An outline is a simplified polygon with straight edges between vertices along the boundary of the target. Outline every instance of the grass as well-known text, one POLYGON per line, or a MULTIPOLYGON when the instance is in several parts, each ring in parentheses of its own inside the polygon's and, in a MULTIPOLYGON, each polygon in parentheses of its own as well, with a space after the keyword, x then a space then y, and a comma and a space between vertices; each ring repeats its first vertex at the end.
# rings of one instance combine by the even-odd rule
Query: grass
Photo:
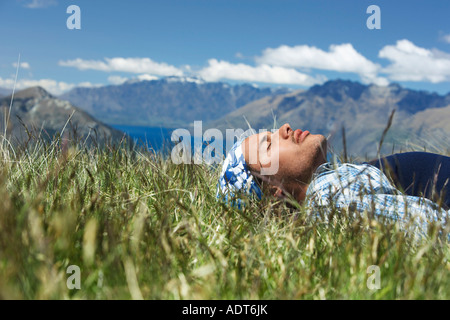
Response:
POLYGON ((311 219, 305 206, 291 211, 285 205, 266 202, 248 204, 243 211, 225 206, 215 199, 218 168, 205 165, 174 165, 169 158, 149 151, 122 145, 86 148, 82 143, 67 143, 59 139, 52 142, 36 139, 31 143, 13 148, 3 140, 1 152, 0 185, 0 298, 5 299, 326 299, 450 299, 450 245, 438 235, 438 230, 430 230, 430 236, 418 242, 403 232, 392 222, 353 216, 347 212, 335 212, 329 223, 311 219), (81 273, 80 290, 68 289, 67 282, 71 274, 66 272, 70 265, 79 266, 81 273), (371 291, 367 285, 372 279, 368 268, 374 264, 380 271, 380 289, 371 291))

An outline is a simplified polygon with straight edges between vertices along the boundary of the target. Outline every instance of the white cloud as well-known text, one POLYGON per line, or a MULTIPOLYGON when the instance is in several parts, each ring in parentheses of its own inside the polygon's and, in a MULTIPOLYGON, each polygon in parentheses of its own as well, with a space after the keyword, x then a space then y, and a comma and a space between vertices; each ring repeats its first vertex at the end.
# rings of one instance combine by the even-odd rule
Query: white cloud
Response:
POLYGON ((383 85, 387 85, 387 80, 383 78, 377 77, 377 73, 381 68, 381 66, 371 61, 355 50, 351 43, 337 45, 330 45, 329 51, 324 51, 314 46, 302 45, 292 47, 284 45, 274 49, 270 48, 265 49, 261 57, 257 57, 256 61, 262 64, 266 64, 284 67, 310 69, 316 69, 340 72, 347 72, 359 74, 363 82, 371 82, 383 85))
POLYGON ((446 34, 448 35, 443 35, 441 36, 441 40, 445 42, 450 44, 450 34, 446 34))
POLYGON ((320 76, 314 78, 307 74, 301 73, 296 70, 277 66, 271 66, 267 64, 261 64, 255 67, 240 63, 238 64, 233 64, 226 61, 219 61, 215 59, 210 59, 208 62, 208 66, 198 72, 203 79, 207 81, 217 81, 223 79, 258 82, 284 84, 292 84, 309 86, 326 81, 326 77, 320 76))
POLYGON ((90 82, 83 82, 76 84, 75 87, 79 87, 92 88, 96 88, 104 86, 104 84, 94 84, 90 82))
POLYGON ((32 1, 26 0, 21 0, 22 4, 24 7, 32 9, 49 7, 50 6, 57 5, 57 1, 55 0, 30 0, 32 1))
POLYGON ((173 66, 167 64, 155 62, 149 58, 128 58, 116 57, 114 58, 104 58, 105 61, 93 60, 85 60, 78 58, 74 60, 63 61, 59 61, 59 66, 74 67, 80 70, 95 70, 107 72, 124 72, 140 74, 144 73, 162 76, 183 76, 183 71, 173 66))
POLYGON ((380 77, 375 74, 360 74, 361 82, 365 84, 374 84, 380 86, 388 86, 390 82, 389 81, 388 79, 384 77, 380 77))
POLYGON ((293 47, 285 46, 281 46, 275 49, 269 48, 265 49, 262 56, 257 58, 256 62, 265 63, 278 66, 296 68, 309 68, 342 72, 367 73, 376 73, 380 66, 367 59, 357 51, 353 47, 349 42, 341 45, 331 45, 328 52, 315 47, 311 47, 306 45, 302 45, 293 47))
POLYGON ((137 78, 140 81, 147 81, 158 80, 158 77, 152 75, 146 74, 140 74, 142 75, 138 75, 137 78))
POLYGON ((301 45, 293 47, 285 46, 281 46, 275 49, 270 48, 264 49, 262 57, 257 57, 257 62, 286 67, 303 68, 310 68, 343 72, 366 73, 376 73, 380 66, 372 62, 356 51, 351 44, 343 44, 341 45, 331 45, 328 52, 322 50, 315 47, 311 47, 306 45, 301 45))
MULTIPOLYGON (((16 86, 16 90, 21 90, 30 87, 36 86, 40 86, 52 94, 59 95, 63 93, 76 87, 96 87, 103 86, 100 84, 93 84, 89 82, 84 82, 77 84, 63 82, 50 79, 42 79, 38 80, 26 79, 22 79, 17 81, 16 86)), ((6 79, 0 78, 0 87, 10 89, 14 89, 14 79, 6 79)))
MULTIPOLYGON (((30 69, 30 66, 28 62, 21 62, 20 64, 20 68, 25 69, 30 69)), ((15 68, 17 68, 17 64, 18 66, 17 62, 15 62, 11 65, 15 68)))
POLYGON ((450 55, 444 52, 435 49, 431 50, 416 46, 411 41, 404 39, 396 42, 396 45, 388 45, 382 48, 379 53, 379 57, 390 60, 391 64, 384 68, 381 72, 388 74, 390 79, 397 81, 425 81, 433 83, 437 83, 446 81, 450 81, 450 55))
POLYGON ((122 84, 128 80, 128 78, 127 77, 123 77, 115 75, 108 77, 108 82, 109 82, 114 85, 118 85, 122 84))
POLYGON ((126 82, 132 83, 134 82, 145 81, 158 80, 158 77, 152 75, 146 74, 142 74, 135 77, 130 79, 130 78, 115 75, 108 77, 108 80, 111 84, 116 85, 120 85, 126 82))

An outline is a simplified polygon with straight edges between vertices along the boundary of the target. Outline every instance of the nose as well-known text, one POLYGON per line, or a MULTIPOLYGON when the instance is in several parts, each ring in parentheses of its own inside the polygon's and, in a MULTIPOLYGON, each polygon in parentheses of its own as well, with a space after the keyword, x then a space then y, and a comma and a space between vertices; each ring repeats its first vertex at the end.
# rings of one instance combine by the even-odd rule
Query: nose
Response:
POLYGON ((280 136, 282 139, 286 139, 290 137, 292 130, 292 129, 288 123, 285 123, 278 131, 280 136))

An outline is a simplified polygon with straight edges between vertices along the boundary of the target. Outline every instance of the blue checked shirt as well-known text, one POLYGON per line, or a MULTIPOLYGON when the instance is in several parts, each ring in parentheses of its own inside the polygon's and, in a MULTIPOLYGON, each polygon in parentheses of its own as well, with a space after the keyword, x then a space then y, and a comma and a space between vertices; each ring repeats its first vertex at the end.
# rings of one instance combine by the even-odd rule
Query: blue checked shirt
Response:
POLYGON ((321 208, 328 210, 332 207, 339 209, 355 210, 360 213, 372 213, 376 215, 389 217, 400 223, 400 227, 406 226, 409 222, 413 221, 413 228, 421 234, 425 234, 429 223, 434 220, 444 223, 450 213, 441 208, 435 203, 425 198, 405 195, 399 191, 379 169, 368 164, 355 165, 347 163, 337 165, 334 169, 330 162, 322 165, 317 169, 307 190, 306 199, 308 206, 311 210, 321 208))

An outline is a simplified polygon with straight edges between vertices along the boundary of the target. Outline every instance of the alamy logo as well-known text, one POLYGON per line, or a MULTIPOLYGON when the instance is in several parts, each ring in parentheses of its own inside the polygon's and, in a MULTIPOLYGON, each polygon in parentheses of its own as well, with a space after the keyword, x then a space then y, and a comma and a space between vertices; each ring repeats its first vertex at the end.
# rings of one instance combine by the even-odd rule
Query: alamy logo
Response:
POLYGON ((368 278, 366 284, 368 289, 373 290, 378 290, 381 288, 380 279, 380 270, 379 266, 374 265, 370 265, 366 270, 367 274, 371 274, 368 278))
POLYGON ((66 282, 67 288, 70 290, 76 289, 79 290, 81 289, 81 272, 79 266, 75 265, 70 265, 66 270, 66 274, 71 274, 68 278, 66 282))
POLYGON ((75 5, 70 5, 69 7, 68 5, 66 12, 71 15, 67 18, 66 24, 68 29, 70 30, 77 29, 77 30, 81 29, 81 10, 79 6, 75 5))
POLYGON ((376 29, 381 29, 381 10, 379 6, 375 5, 371 5, 367 8, 366 12, 367 14, 371 14, 367 20, 366 22, 367 28, 371 30, 376 29))

